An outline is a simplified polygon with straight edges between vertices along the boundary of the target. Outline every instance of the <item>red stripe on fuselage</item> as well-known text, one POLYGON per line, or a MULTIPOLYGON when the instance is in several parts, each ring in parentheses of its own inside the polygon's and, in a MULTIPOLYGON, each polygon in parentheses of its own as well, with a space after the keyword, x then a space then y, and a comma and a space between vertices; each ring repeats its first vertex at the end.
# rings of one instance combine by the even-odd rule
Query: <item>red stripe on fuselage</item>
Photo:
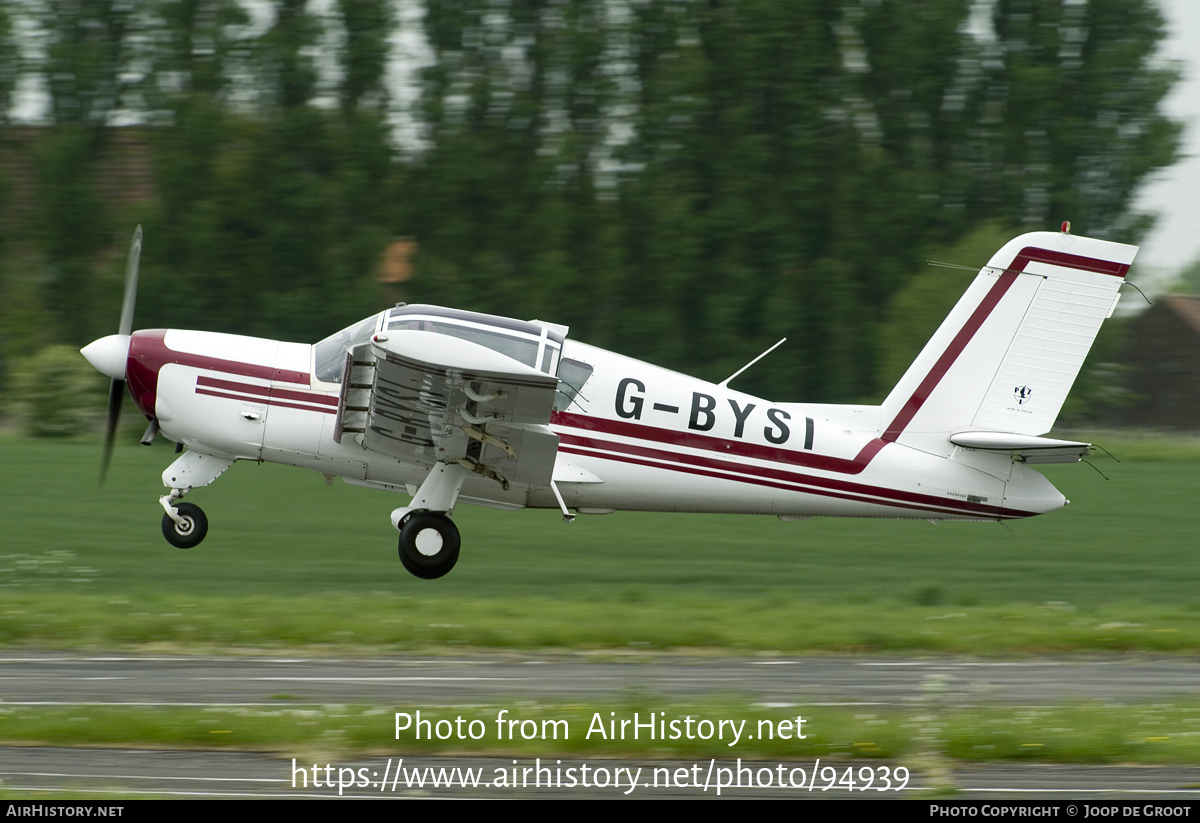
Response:
MULTIPOLYGON (((260 398, 202 388, 197 387, 196 392, 198 394, 219 397, 219 398, 239 400, 245 402, 260 402, 260 398)), ((329 414, 336 414, 336 408, 318 408, 268 399, 266 399, 266 405, 270 407, 282 407, 329 414)))
MULTIPOLYGON (((935 505, 924 506, 837 492, 820 488, 798 488, 794 485, 758 477, 736 476, 717 471, 710 471, 689 466, 668 465, 619 454, 602 454, 583 448, 559 447, 565 453, 660 469, 699 476, 703 476, 807 494, 901 509, 935 515, 947 515, 961 517, 966 514, 977 514, 979 518, 988 520, 1031 516, 1032 513, 1004 510, 995 514, 965 510, 961 511, 943 508, 935 505)), ((739 472, 745 469, 739 466, 739 472)))
MULTIPOLYGON (((551 423, 585 431, 603 433, 669 445, 703 450, 842 474, 856 475, 862 472, 888 443, 895 442, 1001 301, 1018 277, 1032 261, 1124 278, 1130 266, 1125 264, 1027 246, 1017 254, 1010 268, 1001 272, 1000 276, 881 436, 868 442, 852 460, 712 437, 690 432, 658 428, 642 424, 569 413, 554 413, 551 423)), ((758 474, 794 482, 841 489, 852 494, 885 495, 910 503, 882 503, 888 505, 927 509, 911 504, 925 502, 941 509, 981 514, 1030 516, 1034 513, 935 498, 919 494, 753 467, 758 474)), ((749 467, 682 454, 672 453, 564 434, 563 443, 638 454, 660 460, 696 463, 745 473, 749 467)), ((608 457, 645 465, 658 465, 627 458, 608 457)), ((672 470, 703 473, 673 465, 672 470)), ((814 491, 832 496, 846 496, 814 491)))
POLYGON ((271 394, 271 387, 216 379, 207 377, 200 374, 197 378, 197 386, 203 386, 211 388, 222 389, 261 396, 265 399, 271 394))
POLYGON ((853 459, 832 457, 811 452, 797 451, 698 434, 693 432, 665 429, 642 424, 563 412, 552 413, 551 423, 577 429, 627 437, 668 445, 712 451, 726 455, 750 458, 845 474, 857 474, 863 471, 874 457, 887 443, 877 438, 867 443, 853 459))
MULTIPOLYGON (((767 479, 808 486, 803 491, 863 501, 861 495, 889 498, 894 502, 886 504, 961 514, 971 513, 987 517, 994 517, 1006 515, 1018 517, 1029 516, 1033 513, 897 490, 885 487, 830 478, 823 478, 770 467, 724 461, 704 456, 659 450, 641 446, 560 433, 560 440, 567 448, 560 446, 560 450, 570 451, 570 447, 620 453, 621 457, 613 455, 612 459, 624 459, 623 454, 662 461, 673 465, 657 467, 681 471, 693 471, 682 464, 754 476, 756 482, 797 491, 795 487, 766 483, 767 479)), ((871 502, 885 503, 879 500, 865 500, 871 502)))
POLYGON ((197 379, 197 385, 233 391, 238 391, 265 396, 269 395, 272 400, 276 398, 313 403, 336 407, 339 401, 337 397, 331 395, 302 392, 274 387, 263 386, 216 379, 201 375, 197 379))
POLYGON ((853 459, 839 458, 711 437, 690 432, 664 429, 622 421, 562 412, 552 415, 552 423, 589 431, 596 431, 666 444, 772 461, 843 474, 860 474, 883 447, 897 439, 1007 293, 1018 276, 1030 262, 1040 262, 1098 273, 1124 277, 1129 265, 1032 247, 1025 247, 1015 258, 1012 266, 1003 272, 881 436, 867 443, 853 459))

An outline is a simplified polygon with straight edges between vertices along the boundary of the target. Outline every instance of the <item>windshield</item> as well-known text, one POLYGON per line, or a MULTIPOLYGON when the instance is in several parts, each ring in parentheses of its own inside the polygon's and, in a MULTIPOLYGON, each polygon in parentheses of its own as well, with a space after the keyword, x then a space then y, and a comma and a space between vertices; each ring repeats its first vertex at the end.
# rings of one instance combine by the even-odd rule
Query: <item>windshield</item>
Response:
POLYGON ((314 375, 318 381, 332 383, 341 383, 346 353, 353 347, 368 341, 378 325, 380 315, 376 315, 352 325, 326 338, 314 346, 314 375))

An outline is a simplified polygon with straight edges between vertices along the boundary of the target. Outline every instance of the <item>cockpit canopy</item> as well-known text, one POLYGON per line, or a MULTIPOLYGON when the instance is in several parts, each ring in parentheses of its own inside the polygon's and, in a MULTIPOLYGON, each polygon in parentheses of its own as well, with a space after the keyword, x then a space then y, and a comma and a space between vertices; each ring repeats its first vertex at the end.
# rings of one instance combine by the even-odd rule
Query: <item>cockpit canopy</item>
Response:
POLYGON ((417 330, 448 335, 483 346, 548 374, 555 374, 566 331, 565 327, 559 327, 560 331, 550 325, 478 313, 425 305, 397 307, 387 311, 385 330, 417 330))

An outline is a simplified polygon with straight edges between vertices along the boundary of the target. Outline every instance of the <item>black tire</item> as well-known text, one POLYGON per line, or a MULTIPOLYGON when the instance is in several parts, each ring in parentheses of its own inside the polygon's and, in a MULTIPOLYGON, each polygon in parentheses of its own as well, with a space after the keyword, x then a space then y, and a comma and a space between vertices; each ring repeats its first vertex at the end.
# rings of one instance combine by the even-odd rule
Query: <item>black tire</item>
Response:
POLYGON ((208 523, 204 512, 196 505, 181 502, 175 506, 180 516, 185 522, 185 526, 181 527, 167 514, 163 514, 162 529, 165 538, 172 545, 181 549, 188 549, 194 547, 204 540, 208 530, 208 523))
POLYGON ((440 578, 452 570, 458 560, 461 542, 458 529, 448 517, 439 513, 421 511, 410 514, 401 524, 398 551, 400 559, 405 569, 418 578, 427 579, 440 578))

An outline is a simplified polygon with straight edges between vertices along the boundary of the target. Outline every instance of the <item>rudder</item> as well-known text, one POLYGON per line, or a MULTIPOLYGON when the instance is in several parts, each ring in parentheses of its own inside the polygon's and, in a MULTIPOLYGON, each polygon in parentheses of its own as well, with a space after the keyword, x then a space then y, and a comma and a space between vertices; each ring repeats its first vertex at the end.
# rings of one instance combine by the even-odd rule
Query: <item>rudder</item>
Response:
POLYGON ((882 405, 882 438, 939 453, 949 453, 948 432, 968 427, 1031 435, 1049 432, 1101 325, 1112 312, 1137 247, 1061 233, 1035 232, 1012 239, 992 257, 882 405))

